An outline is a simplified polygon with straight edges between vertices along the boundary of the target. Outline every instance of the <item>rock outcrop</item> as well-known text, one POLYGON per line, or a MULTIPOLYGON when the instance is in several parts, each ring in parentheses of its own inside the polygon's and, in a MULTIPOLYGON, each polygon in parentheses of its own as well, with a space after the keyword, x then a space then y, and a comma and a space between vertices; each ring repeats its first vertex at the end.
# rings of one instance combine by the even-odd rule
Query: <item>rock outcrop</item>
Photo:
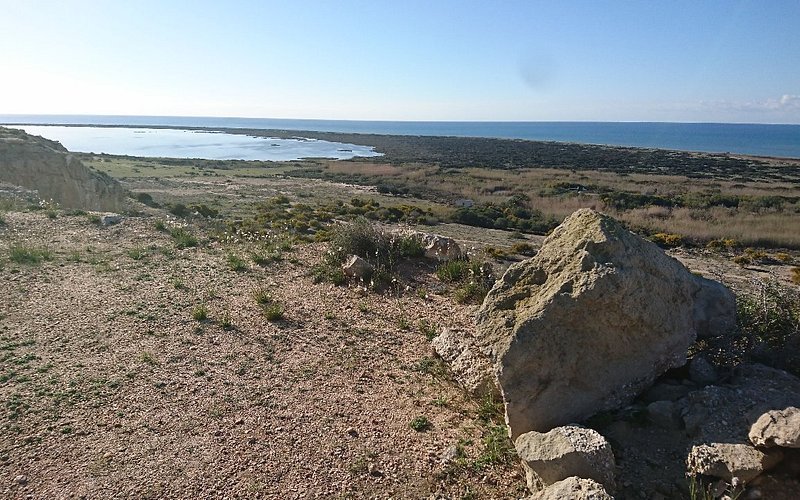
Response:
POLYGON ((119 212, 124 208, 125 192, 118 182, 104 174, 91 170, 58 143, 39 137, 29 135, 20 130, 0 128, 0 180, 13 184, 38 191, 39 197, 46 200, 52 199, 65 208, 119 212))
POLYGON ((531 430, 542 432, 572 422, 581 421, 598 412, 620 407, 652 384, 655 378, 667 370, 685 364, 687 349, 698 335, 723 334, 735 324, 735 301, 731 292, 721 285, 694 275, 652 243, 629 232, 612 218, 586 208, 574 213, 548 237, 535 257, 511 266, 488 294, 477 316, 477 334, 469 349, 476 355, 488 358, 501 389, 506 407, 506 417, 513 438, 531 430))
POLYGON ((615 464, 612 450, 608 442, 595 430, 572 425, 555 428, 545 434, 533 431, 522 434, 515 441, 515 447, 525 469, 528 486, 531 491, 539 491, 558 482, 574 476, 594 480, 613 491, 614 485, 614 472, 615 464))

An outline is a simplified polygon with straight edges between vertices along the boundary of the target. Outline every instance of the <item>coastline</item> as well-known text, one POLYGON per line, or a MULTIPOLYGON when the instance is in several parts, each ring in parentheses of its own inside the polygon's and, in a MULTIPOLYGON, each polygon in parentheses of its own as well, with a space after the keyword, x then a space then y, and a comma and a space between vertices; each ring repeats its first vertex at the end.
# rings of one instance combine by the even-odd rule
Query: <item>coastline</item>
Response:
POLYGON ((800 125, 784 124, 719 124, 713 123, 619 122, 368 122, 333 120, 297 120, 243 119, 191 117, 143 117, 85 116, 69 115, 62 118, 50 115, 38 120, 33 115, 0 115, 1 125, 18 125, 201 130, 263 136, 267 134, 277 137, 311 137, 310 134, 324 134, 328 137, 343 136, 366 138, 375 137, 413 137, 489 139, 594 146, 629 148, 712 154, 724 154, 772 159, 800 159, 800 125), (552 135, 552 137, 532 137, 537 134, 552 135), (710 138, 703 143, 703 133, 710 138), (570 133, 576 137, 567 138, 570 133))

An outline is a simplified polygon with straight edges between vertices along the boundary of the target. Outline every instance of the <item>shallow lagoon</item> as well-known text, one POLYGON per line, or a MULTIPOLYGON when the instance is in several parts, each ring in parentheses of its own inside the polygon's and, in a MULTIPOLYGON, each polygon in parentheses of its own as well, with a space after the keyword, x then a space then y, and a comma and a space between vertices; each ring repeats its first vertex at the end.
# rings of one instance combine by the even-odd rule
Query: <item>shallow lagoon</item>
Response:
POLYGON ((14 126, 29 133, 59 142, 70 151, 148 157, 193 158, 223 160, 239 159, 244 160, 288 161, 306 158, 324 158, 349 159, 358 156, 362 157, 381 156, 372 147, 302 138, 292 139, 268 138, 218 132, 175 129, 49 126, 25 126, 14 126))

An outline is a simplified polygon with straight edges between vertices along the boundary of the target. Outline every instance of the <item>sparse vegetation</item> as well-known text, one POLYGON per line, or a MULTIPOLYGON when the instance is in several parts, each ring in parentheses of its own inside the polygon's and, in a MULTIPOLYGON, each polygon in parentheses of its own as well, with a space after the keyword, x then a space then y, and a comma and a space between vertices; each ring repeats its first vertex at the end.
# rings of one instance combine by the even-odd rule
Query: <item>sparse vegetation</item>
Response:
POLYGON ((270 302, 262 306, 263 313, 265 317, 268 321, 277 321, 282 319, 284 315, 284 306, 278 302, 274 301, 270 301, 270 302))
POLYGON ((48 247, 19 244, 12 244, 9 249, 9 260, 17 264, 34 265, 41 263, 43 261, 48 261, 53 259, 53 253, 48 247))
POLYGON ((226 255, 226 260, 229 267, 232 271, 238 272, 242 272, 247 270, 247 262, 238 255, 231 252, 226 255))
POLYGON ((198 246, 198 241, 196 237, 192 234, 182 227, 174 227, 169 231, 174 241, 175 247, 179 249, 189 248, 198 246))

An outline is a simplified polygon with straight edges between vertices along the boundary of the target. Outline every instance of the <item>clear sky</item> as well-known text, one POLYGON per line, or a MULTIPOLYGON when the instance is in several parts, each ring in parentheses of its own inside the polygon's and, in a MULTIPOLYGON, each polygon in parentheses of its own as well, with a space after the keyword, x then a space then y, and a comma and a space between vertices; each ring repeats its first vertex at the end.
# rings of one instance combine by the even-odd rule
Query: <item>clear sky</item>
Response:
POLYGON ((800 0, 535 1, 383 0, 350 1, 118 0, 78 1, 0 0, 0 114, 109 114, 389 120, 497 120, 696 121, 772 123, 800 123, 800 0))

